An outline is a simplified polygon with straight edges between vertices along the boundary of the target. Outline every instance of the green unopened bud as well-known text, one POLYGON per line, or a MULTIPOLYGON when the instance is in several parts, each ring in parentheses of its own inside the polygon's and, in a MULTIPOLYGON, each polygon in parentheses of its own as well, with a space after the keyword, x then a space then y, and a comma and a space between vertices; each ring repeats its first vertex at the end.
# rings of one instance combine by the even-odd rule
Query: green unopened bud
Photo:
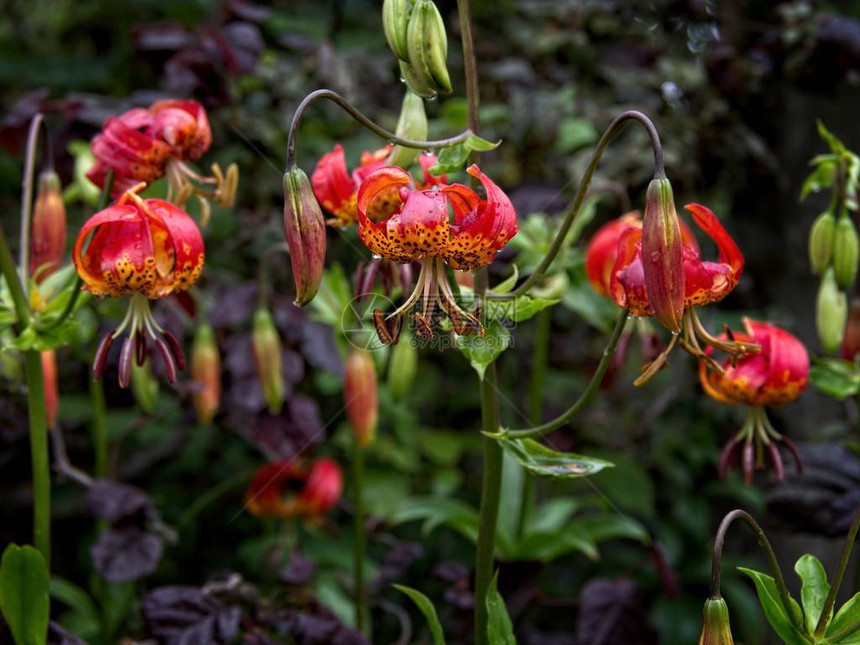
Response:
POLYGON ((378 417, 378 391, 376 369, 370 353, 352 346, 348 355, 345 366, 344 387, 344 401, 347 419, 352 427, 359 445, 365 447, 374 441, 378 417))
POLYGON ((810 266, 814 274, 822 275, 830 265, 832 259, 836 222, 832 212, 825 212, 818 216, 811 227, 808 241, 810 266))
POLYGON ((412 343, 411 335, 406 329, 402 334, 399 342, 392 347, 388 375, 388 388, 393 400, 398 401, 404 399, 411 388, 417 371, 418 359, 417 350, 412 343))
POLYGON ((155 411, 158 403, 159 387, 158 381, 153 375, 150 368, 150 362, 147 358, 142 365, 138 365, 137 360, 132 360, 131 365, 131 387, 134 398, 144 413, 151 416, 155 411))
MULTIPOLYGON (((423 100, 417 95, 407 88, 402 104, 401 110, 395 133, 398 137, 420 141, 427 139, 428 129, 428 123, 423 100)), ((419 149, 400 146, 396 146, 388 159, 388 163, 407 169, 413 165, 421 152, 419 149)))
POLYGON ((830 267, 822 278, 817 297, 816 306, 816 327, 822 347, 826 353, 833 354, 840 349, 847 320, 848 310, 847 298, 844 292, 840 291, 834 275, 834 270, 830 267))
POLYGON ((833 266, 837 284, 842 291, 847 291, 854 282, 857 272, 860 255, 860 240, 855 225, 849 216, 844 215, 837 221, 833 247, 833 266))
POLYGON ((285 389, 282 371, 282 348, 279 336, 270 312, 265 307, 259 307, 253 316, 252 340, 253 350, 258 376, 269 412, 273 414, 279 414, 284 404, 285 389))
POLYGON ((191 373, 195 388, 193 398, 198 420, 203 425, 209 425, 217 413, 220 406, 221 382, 220 355, 212 326, 207 323, 202 323, 196 330, 192 347, 191 366, 191 373))
POLYGON ((708 599, 705 604, 703 614, 702 630, 700 638, 699 645, 733 645, 733 638, 731 632, 728 608, 726 602, 720 597, 708 599))
POLYGON ((324 216, 314 195, 308 176, 299 168, 293 168, 285 173, 284 178, 285 199, 284 204, 284 225, 287 243, 290 251, 290 259, 296 290, 295 305, 302 306, 310 302, 316 294, 322 278, 326 251, 326 230, 324 216))
POLYGON ((393 53, 401 60, 408 61, 407 32, 410 12, 409 8, 410 0, 383 0, 382 18, 385 37, 393 53))
POLYGON ((417 0, 413 6, 409 19, 407 31, 407 70, 401 64, 401 71, 407 84, 417 95, 429 98, 438 93, 449 94, 452 90, 446 62, 447 54, 447 37, 443 20, 433 0, 417 0))
POLYGON ((642 238, 642 262, 646 288, 650 305, 658 321, 673 333, 679 332, 684 308, 685 288, 685 278, 683 258, 683 243, 679 221, 674 202, 671 184, 666 177, 652 179, 647 189, 642 238))

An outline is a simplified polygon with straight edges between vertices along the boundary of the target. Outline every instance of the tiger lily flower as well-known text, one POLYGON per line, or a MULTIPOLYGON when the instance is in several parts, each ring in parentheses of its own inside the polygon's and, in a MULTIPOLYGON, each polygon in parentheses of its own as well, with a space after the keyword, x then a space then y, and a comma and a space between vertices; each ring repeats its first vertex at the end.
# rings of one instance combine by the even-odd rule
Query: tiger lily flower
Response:
MULTIPOLYGON (((697 316, 696 308, 723 300, 735 287, 743 273, 744 259, 738 247, 711 210, 699 204, 688 204, 685 208, 691 214, 696 225, 715 241, 718 249, 718 262, 702 260, 700 251, 692 236, 682 234, 683 247, 684 295, 680 334, 675 334, 666 350, 648 366, 635 383, 640 386, 663 366, 676 343, 715 371, 721 371, 720 367, 701 346, 714 347, 735 357, 759 351, 754 343, 737 340, 716 338, 706 330, 697 316)), ((631 225, 619 237, 616 260, 610 280, 610 292, 615 302, 636 317, 646 317, 654 315, 644 277, 641 228, 631 225)))
POLYGON ((189 100, 166 100, 157 102, 147 109, 135 108, 105 122, 102 132, 93 139, 91 146, 96 161, 86 176, 100 188, 104 188, 108 172, 114 172, 114 182, 111 195, 117 197, 140 182, 148 184, 166 175, 168 180, 168 199, 183 209, 192 193, 200 201, 203 222, 207 220, 210 209, 208 199, 213 198, 222 206, 233 206, 238 182, 238 167, 232 163, 225 174, 217 163, 212 166, 213 176, 200 176, 185 162, 198 160, 210 147, 212 140, 211 130, 205 110, 198 102, 189 100))
MULTIPOLYGON (((807 351, 801 341, 788 332, 775 325, 745 318, 743 322, 745 331, 732 333, 735 340, 758 344, 762 350, 758 353, 725 360, 720 371, 709 370, 704 363, 700 366, 700 381, 706 393, 716 400, 730 404, 740 403, 748 406, 747 418, 742 428, 724 448, 720 461, 719 471, 722 478, 741 450, 741 466, 746 484, 752 483, 753 470, 764 466, 764 453, 766 449, 773 464, 777 481, 781 481, 784 476, 783 463, 776 444, 781 442, 790 451, 797 463, 798 471, 802 471, 802 464, 793 443, 775 430, 766 415, 765 408, 783 405, 795 400, 809 384, 810 363, 807 351)), ((710 347, 706 351, 709 355, 714 351, 710 347)))
POLYGON ((296 517, 311 523, 319 523, 327 512, 335 505, 340 498, 342 490, 342 472, 340 466, 330 459, 322 458, 315 460, 308 468, 296 461, 279 461, 267 464, 258 469, 245 493, 245 502, 247 510, 253 515, 260 518, 285 518, 296 517))
POLYGON ((475 331, 483 335, 483 328, 477 316, 465 311, 457 304, 446 273, 445 264, 458 271, 468 271, 491 263, 497 254, 517 232, 516 213, 507 195, 473 164, 466 171, 481 182, 487 197, 483 198, 469 188, 460 184, 422 188, 416 187, 410 174, 397 166, 388 166, 375 171, 366 178, 359 189, 357 203, 360 239, 376 258, 385 258, 396 263, 421 262, 421 267, 414 291, 401 306, 383 320, 376 311, 374 320, 381 339, 387 343, 385 322, 394 318, 393 327, 399 326, 399 319, 422 299, 422 312, 413 314, 412 319, 420 335, 425 338, 434 337, 430 323, 435 305, 439 305, 451 321, 456 334, 465 335, 475 331), (386 201, 393 190, 397 191, 399 204, 387 218, 377 222, 368 215, 380 199, 386 201), (448 207, 453 211, 453 219, 449 222, 448 207))
MULTIPOLYGON (((347 166, 343 147, 338 143, 334 149, 321 157, 311 177, 314 194, 323 208, 334 216, 326 224, 340 227, 354 224, 358 221, 357 202, 357 193, 364 179, 373 172, 387 165, 393 149, 391 145, 372 151, 363 151, 358 167, 351 174, 347 166)), ((398 192, 395 188, 387 194, 385 199, 379 198, 367 215, 374 221, 379 221, 390 215, 400 202, 398 192)), ((445 181, 445 177, 435 177, 429 173, 429 168, 436 164, 436 155, 422 154, 419 158, 419 163, 425 176, 420 188, 429 188, 445 181)))
POLYGON ((184 370, 185 359, 177 339, 169 332, 162 329, 152 315, 149 302, 189 289, 198 279, 203 267, 205 254, 202 237, 196 223, 188 214, 169 202, 157 199, 143 199, 137 193, 146 186, 142 183, 123 193, 114 204, 92 216, 85 224, 78 235, 73 250, 73 261, 85 288, 98 298, 130 296, 130 306, 123 322, 100 341, 94 364, 94 377, 100 379, 111 343, 128 328, 130 334, 124 341, 120 356, 119 381, 121 387, 128 387, 133 357, 140 367, 146 358, 147 337, 154 342, 166 365, 168 381, 175 382, 177 366, 184 370))

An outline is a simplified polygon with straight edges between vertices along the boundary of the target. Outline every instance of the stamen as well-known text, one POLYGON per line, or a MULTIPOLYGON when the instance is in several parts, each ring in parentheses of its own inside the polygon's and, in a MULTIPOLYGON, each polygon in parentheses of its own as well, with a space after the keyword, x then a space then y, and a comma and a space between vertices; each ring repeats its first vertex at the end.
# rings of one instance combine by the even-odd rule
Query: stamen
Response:
POLYGON ((180 371, 184 371, 186 367, 186 361, 183 349, 177 338, 168 330, 161 330, 162 336, 166 341, 172 353, 176 360, 176 364, 180 371))
POLYGON ((100 380, 106 365, 108 354, 114 338, 114 334, 109 332, 101 339, 94 357, 93 366, 93 379, 96 381, 100 380))
POLYGON ((412 293, 404 303, 387 317, 390 318, 401 315, 409 311, 424 291, 424 287, 432 269, 433 258, 422 260, 421 268, 416 286, 412 293))
POLYGON ((784 480, 784 464, 776 444, 776 442, 769 442, 767 445, 768 454, 773 465, 774 469, 775 478, 778 483, 784 480))
POLYGON ((173 384, 176 380, 176 363, 163 337, 158 337, 156 340, 156 346, 165 364, 167 378, 169 383, 173 384))
POLYGON ((141 333, 137 333, 133 336, 135 347, 135 355, 136 363, 139 367, 144 365, 147 347, 145 334, 141 333))
POLYGON ((673 334, 670 342, 666 349, 657 356, 657 358, 645 366, 643 372, 634 382, 634 386, 639 387, 647 382, 661 369, 667 364, 668 357, 675 345, 679 340, 680 336, 673 334))
POLYGON ((131 373, 133 354, 133 343, 130 337, 126 337, 123 342, 120 355, 119 363, 118 380, 120 387, 124 389, 129 386, 131 373))

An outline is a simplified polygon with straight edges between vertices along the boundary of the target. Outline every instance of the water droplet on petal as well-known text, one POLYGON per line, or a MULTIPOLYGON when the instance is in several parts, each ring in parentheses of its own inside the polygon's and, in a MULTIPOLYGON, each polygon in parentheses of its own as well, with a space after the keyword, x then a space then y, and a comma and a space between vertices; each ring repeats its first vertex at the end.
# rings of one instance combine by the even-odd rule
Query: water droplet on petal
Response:
POLYGON ((379 254, 374 253, 373 255, 372 253, 372 258, 375 260, 381 260, 382 258, 383 257, 379 254))
POLYGON ((653 251, 650 256, 652 263, 656 263, 660 261, 661 255, 659 251, 653 251))

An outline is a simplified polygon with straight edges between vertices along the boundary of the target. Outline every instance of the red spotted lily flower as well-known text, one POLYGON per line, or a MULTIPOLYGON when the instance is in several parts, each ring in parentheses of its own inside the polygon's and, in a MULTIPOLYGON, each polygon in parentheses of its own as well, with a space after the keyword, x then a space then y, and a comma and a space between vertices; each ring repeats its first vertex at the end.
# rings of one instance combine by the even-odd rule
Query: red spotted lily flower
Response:
POLYGON ((175 382, 177 368, 184 369, 185 359, 178 341, 170 332, 162 329, 152 315, 149 302, 187 289, 197 281, 204 264, 204 247, 202 237, 195 222, 188 214, 169 202, 157 199, 143 199, 137 194, 146 184, 140 184, 125 192, 112 206, 93 215, 85 224, 78 235, 73 250, 73 260, 85 289, 98 297, 115 297, 130 296, 130 307, 120 326, 101 340, 94 363, 94 377, 100 379, 111 343, 127 329, 130 335, 123 342, 119 366, 119 382, 122 387, 128 387, 133 359, 141 366, 146 358, 147 342, 154 342, 166 365, 168 381, 175 382))
POLYGON ((341 496, 343 479, 341 470, 337 463, 329 459, 322 458, 315 460, 308 468, 296 461, 279 461, 264 465, 257 471, 245 493, 245 502, 247 510, 253 515, 260 518, 285 518, 296 517, 312 523, 319 523, 327 512, 337 503, 341 496))
MULTIPOLYGON (((462 184, 416 188, 409 173, 396 166, 384 167, 370 174, 361 185, 358 196, 359 237, 376 258, 384 258, 397 263, 421 262, 421 268, 413 294, 385 320, 395 319, 392 326, 398 327, 400 318, 422 299, 422 312, 413 314, 412 319, 421 337, 432 338, 433 334, 430 323, 435 305, 439 305, 450 319, 457 334, 466 335, 474 331, 483 334, 483 328, 478 318, 464 310, 457 304, 446 274, 445 264, 458 271, 472 270, 491 263, 497 254, 517 232, 516 213, 507 195, 474 164, 466 171, 482 183, 487 197, 483 198, 462 184), (397 191, 400 203, 387 218, 377 222, 367 215, 379 199, 386 200, 393 190, 397 191), (449 221, 449 205, 454 217, 449 221)), ((374 312, 376 326, 382 340, 386 342, 385 326, 378 312, 374 312)))
MULTIPOLYGON (((321 157, 311 177, 314 194, 323 208, 334 216, 327 223, 333 226, 345 226, 354 224, 358 221, 357 202, 357 193, 364 179, 373 172, 387 165, 393 146, 386 146, 372 152, 366 151, 361 155, 359 166, 350 174, 347 166, 343 147, 338 143, 332 151, 321 157)), ((394 189, 384 195, 380 195, 367 215, 372 221, 379 221, 390 215, 400 202, 398 190, 394 189)), ((446 180, 444 176, 437 178, 430 174, 428 169, 436 164, 436 155, 423 154, 418 158, 425 178, 420 188, 429 188, 446 180)))
MULTIPOLYGON (((744 260, 739 249, 712 211, 698 204, 690 204, 685 207, 698 227, 714 240, 718 249, 718 262, 702 260, 699 248, 692 236, 682 233, 683 252, 684 288, 683 314, 680 333, 673 335, 672 341, 664 352, 647 367, 635 384, 640 385, 649 379, 666 361, 669 353, 677 342, 699 360, 707 362, 710 368, 719 372, 720 368, 702 348, 700 342, 707 346, 715 347, 737 357, 758 350, 754 344, 738 340, 714 338, 703 326, 696 313, 696 308, 722 300, 735 288, 743 272, 744 260)), ((641 227, 631 226, 619 236, 616 261, 610 280, 610 292, 616 303, 638 318, 654 315, 646 285, 643 260, 641 227)))
MULTIPOLYGON (((722 478, 741 452, 741 466, 746 484, 751 483, 754 469, 764 467, 764 453, 766 449, 773 464, 777 481, 782 481, 785 470, 776 443, 783 443, 794 457, 799 471, 803 468, 793 443, 776 431, 766 416, 765 408, 786 404, 796 399, 809 383, 810 363, 806 349, 799 339, 781 328, 769 323, 743 319, 745 332, 733 332, 734 340, 757 344, 762 348, 759 353, 728 359, 722 364, 720 371, 709 370, 704 363, 700 368, 700 380, 706 393, 716 400, 731 404, 740 403, 749 406, 747 418, 742 428, 723 450, 719 470, 722 478)), ((706 353, 711 354, 713 348, 708 348, 706 353)))
POLYGON ((238 167, 232 163, 225 174, 217 163, 212 166, 213 176, 200 176, 186 162, 198 160, 210 147, 212 139, 211 131, 205 109, 194 100, 166 100, 157 102, 147 109, 135 108, 115 117, 107 119, 100 134, 93 139, 91 147, 96 161, 86 176, 100 188, 104 187, 108 172, 114 172, 112 196, 116 197, 141 182, 148 184, 165 175, 168 180, 168 200, 183 208, 192 194, 199 199, 205 223, 210 209, 208 199, 213 197, 220 205, 231 206, 234 202, 238 179, 238 167))

